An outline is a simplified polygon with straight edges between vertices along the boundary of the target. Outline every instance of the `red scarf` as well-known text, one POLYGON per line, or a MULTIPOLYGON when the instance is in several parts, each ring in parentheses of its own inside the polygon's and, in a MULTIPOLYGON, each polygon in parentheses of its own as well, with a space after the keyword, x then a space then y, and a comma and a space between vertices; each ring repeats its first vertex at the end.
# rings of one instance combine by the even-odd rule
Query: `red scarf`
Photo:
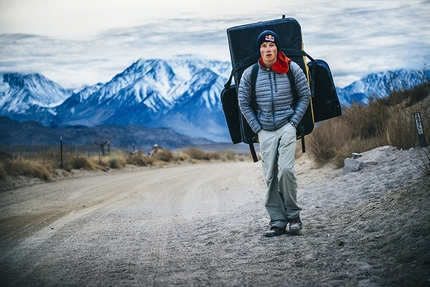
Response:
MULTIPOLYGON (((282 52, 278 52, 277 59, 277 61, 272 65, 271 69, 272 69, 276 72, 283 74, 287 73, 289 69, 289 63, 292 61, 282 52)), ((264 61, 263 60, 261 56, 259 61, 262 66, 265 67, 264 61)))

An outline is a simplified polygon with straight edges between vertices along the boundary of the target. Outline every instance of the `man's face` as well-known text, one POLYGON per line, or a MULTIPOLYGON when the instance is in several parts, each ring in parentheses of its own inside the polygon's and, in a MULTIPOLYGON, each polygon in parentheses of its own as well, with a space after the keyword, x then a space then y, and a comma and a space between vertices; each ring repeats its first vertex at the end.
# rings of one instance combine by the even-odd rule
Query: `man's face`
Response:
POLYGON ((272 63, 276 61, 277 57, 277 46, 272 42, 263 42, 260 47, 260 53, 264 61, 265 62, 272 63))

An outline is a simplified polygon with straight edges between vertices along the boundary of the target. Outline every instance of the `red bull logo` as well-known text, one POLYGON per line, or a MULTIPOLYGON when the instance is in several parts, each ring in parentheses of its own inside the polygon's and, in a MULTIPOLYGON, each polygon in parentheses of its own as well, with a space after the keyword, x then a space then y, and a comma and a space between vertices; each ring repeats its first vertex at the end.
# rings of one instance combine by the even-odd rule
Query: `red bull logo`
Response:
POLYGON ((265 38, 266 43, 267 41, 270 42, 274 42, 275 40, 275 39, 273 35, 266 35, 265 38))

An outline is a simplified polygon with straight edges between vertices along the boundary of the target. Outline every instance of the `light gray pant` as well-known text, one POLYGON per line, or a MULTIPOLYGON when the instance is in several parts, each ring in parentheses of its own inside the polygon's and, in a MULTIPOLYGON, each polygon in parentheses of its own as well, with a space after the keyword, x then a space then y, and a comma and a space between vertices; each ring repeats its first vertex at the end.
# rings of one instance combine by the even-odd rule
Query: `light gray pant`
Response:
POLYGON ((284 228, 287 224, 289 219, 295 218, 299 215, 301 208, 297 202, 297 181, 294 168, 296 143, 296 129, 288 123, 276 131, 269 131, 263 130, 258 133, 260 144, 260 150, 262 158, 262 166, 267 185, 267 189, 265 201, 265 205, 270 217, 270 225, 284 228))

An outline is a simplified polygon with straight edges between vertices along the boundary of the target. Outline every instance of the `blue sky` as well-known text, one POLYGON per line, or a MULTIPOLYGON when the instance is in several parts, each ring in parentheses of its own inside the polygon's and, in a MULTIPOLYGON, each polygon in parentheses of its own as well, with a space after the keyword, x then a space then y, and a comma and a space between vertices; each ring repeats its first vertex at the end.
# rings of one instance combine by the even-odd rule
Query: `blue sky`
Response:
POLYGON ((139 59, 170 58, 186 55, 202 58, 226 61, 230 61, 226 31, 229 27, 279 18, 283 15, 297 19, 301 25, 306 51, 315 58, 326 60, 331 67, 336 86, 343 87, 371 73, 402 68, 417 69, 430 68, 430 0, 340 0, 336 1, 284 0, 261 1, 201 0, 159 0, 155 1, 129 0, 68 0, 0 0, 0 72, 40 73, 66 88, 79 89, 86 85, 106 82, 139 59))

